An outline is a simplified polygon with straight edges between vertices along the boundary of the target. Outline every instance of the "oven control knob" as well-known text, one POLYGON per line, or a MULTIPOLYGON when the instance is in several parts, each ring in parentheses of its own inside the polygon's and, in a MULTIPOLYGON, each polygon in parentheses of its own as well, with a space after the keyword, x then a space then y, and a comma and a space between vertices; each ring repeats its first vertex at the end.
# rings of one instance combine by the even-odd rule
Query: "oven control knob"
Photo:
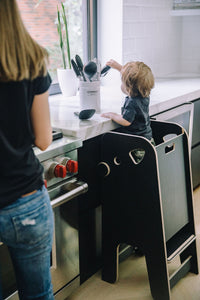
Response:
POLYGON ((66 164, 66 168, 68 172, 73 173, 77 173, 78 171, 78 162, 70 159, 68 160, 67 160, 66 164))
POLYGON ((57 164, 54 169, 54 173, 55 177, 64 178, 66 176, 67 172, 66 167, 60 164, 57 164))
POLYGON ((60 157, 62 158, 58 159, 58 162, 63 165, 66 166, 67 172, 72 173, 77 173, 78 171, 78 162, 69 158, 70 157, 60 157))
POLYGON ((47 189, 47 181, 48 180, 44 179, 44 185, 47 189))

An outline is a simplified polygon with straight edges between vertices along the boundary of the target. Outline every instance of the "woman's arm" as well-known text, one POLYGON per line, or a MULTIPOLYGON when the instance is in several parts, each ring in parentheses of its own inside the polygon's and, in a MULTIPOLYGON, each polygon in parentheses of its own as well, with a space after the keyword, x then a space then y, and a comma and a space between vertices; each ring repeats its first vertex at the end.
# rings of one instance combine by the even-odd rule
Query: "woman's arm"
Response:
POLYGON ((112 112, 107 112, 109 113, 104 113, 100 116, 107 118, 108 118, 123 126, 129 126, 132 124, 126 120, 120 115, 112 112))
POLYGON ((34 143, 39 149, 44 150, 51 144, 52 140, 52 130, 50 120, 50 116, 48 100, 48 91, 44 93, 39 95, 35 95, 32 106, 31 111, 31 118, 33 130, 35 138, 34 143))

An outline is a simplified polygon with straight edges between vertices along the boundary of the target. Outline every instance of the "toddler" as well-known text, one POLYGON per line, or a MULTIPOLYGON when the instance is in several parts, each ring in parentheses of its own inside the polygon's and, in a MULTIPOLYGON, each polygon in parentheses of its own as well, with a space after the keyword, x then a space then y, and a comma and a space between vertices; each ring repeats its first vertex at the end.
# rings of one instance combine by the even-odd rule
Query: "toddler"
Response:
POLYGON ((121 115, 111 112, 103 113, 101 116, 112 120, 121 125, 120 132, 142 136, 153 142, 152 136, 152 132, 150 124, 149 109, 149 103, 150 99, 149 97, 151 89, 154 87, 154 77, 151 70, 147 65, 142 62, 128 62, 123 66, 114 60, 107 61, 107 64, 114 69, 118 70, 121 74, 121 86, 122 92, 127 95, 123 106, 121 109, 121 115))

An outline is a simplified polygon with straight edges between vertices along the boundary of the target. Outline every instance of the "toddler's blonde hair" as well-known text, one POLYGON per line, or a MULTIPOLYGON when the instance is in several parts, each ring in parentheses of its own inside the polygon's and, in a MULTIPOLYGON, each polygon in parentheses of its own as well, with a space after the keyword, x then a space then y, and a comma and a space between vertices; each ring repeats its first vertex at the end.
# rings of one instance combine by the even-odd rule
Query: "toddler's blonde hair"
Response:
POLYGON ((154 86, 154 77, 151 70, 147 65, 142 62, 136 61, 138 62, 129 62, 124 65, 121 70, 121 78, 129 95, 132 97, 141 96, 144 98, 149 96, 151 90, 154 86))

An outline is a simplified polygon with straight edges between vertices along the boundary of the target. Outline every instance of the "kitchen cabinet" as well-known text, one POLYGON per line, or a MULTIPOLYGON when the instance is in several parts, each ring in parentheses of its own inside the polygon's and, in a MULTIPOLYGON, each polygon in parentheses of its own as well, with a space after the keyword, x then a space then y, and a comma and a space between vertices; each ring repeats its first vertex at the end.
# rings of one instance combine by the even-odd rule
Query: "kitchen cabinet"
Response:
POLYGON ((192 172, 193 184, 193 188, 196 188, 200 183, 200 99, 196 99, 198 100, 193 101, 194 105, 194 110, 193 125, 192 142, 191 161, 192 172))
POLYGON ((198 144, 200 144, 200 99, 196 99, 198 100, 193 101, 194 105, 194 110, 193 125, 192 142, 192 147, 194 147, 198 144))
POLYGON ((171 13, 172 16, 185 16, 196 15, 200 15, 200 1, 198 0, 173 0, 173 8, 170 13, 171 13))
POLYGON ((170 109, 161 113, 157 114, 154 117, 153 115, 153 119, 164 121, 173 122, 178 124, 182 126, 186 131, 188 135, 189 148, 190 147, 191 149, 192 141, 193 119, 194 109, 194 104, 190 102, 187 102, 180 105, 176 107, 173 107, 170 109))
POLYGON ((188 105, 188 109, 190 105, 190 103, 184 103, 186 104, 171 109, 165 112, 156 115, 152 117, 157 120, 166 120, 170 122, 175 122, 181 125, 186 130, 189 135, 189 142, 191 149, 191 164, 192 172, 193 188, 196 188, 200 183, 200 99, 196 99, 198 100, 192 101, 193 106, 193 110, 191 111, 193 115, 193 118, 190 118, 189 109, 187 112, 187 107, 188 105), (185 112, 184 110, 184 106, 186 107, 185 112))
POLYGON ((197 147, 192 148, 191 155, 191 160, 192 176, 193 184, 193 188, 196 188, 200 183, 200 145, 196 146, 197 147))
POLYGON ((171 10, 170 13, 171 16, 191 16, 200 15, 200 9, 180 9, 178 10, 171 10))

